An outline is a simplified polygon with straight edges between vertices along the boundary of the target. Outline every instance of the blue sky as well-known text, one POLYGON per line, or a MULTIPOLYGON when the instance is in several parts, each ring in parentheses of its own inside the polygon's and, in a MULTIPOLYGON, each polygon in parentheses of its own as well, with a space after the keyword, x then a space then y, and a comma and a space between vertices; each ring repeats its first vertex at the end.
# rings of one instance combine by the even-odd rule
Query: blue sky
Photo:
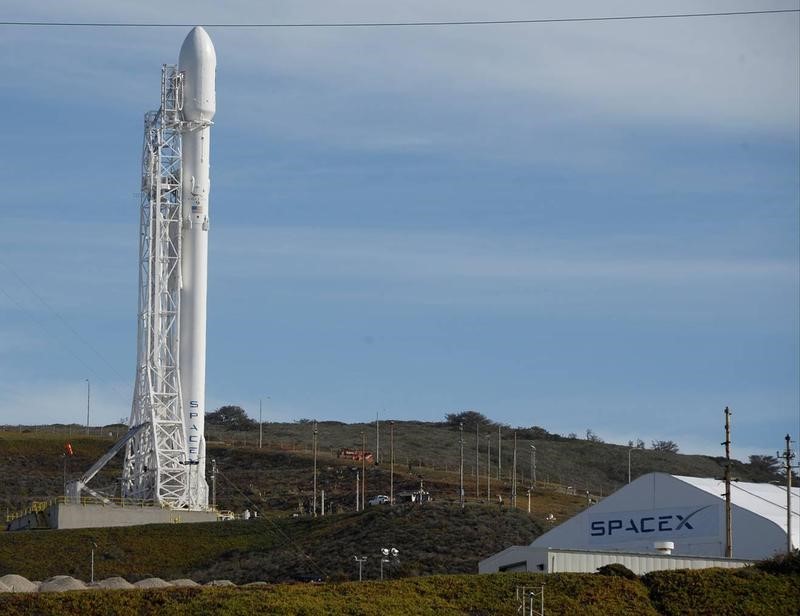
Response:
MULTIPOLYGON (((511 425, 540 425, 559 433, 594 431, 608 441, 673 439, 686 451, 720 455, 724 405, 734 409, 734 456, 775 452, 786 432, 800 431, 800 151, 798 14, 708 19, 442 28, 209 30, 218 54, 218 110, 213 131, 207 383, 209 405, 240 404, 255 416, 262 396, 267 419, 319 418, 357 421, 383 417, 435 420, 454 410, 475 409, 511 425)), ((160 64, 175 61, 187 29, 75 30, 0 27, 2 217, 0 232, 0 423, 80 422, 85 415, 85 378, 91 378, 94 418, 109 422, 128 415, 134 371, 139 163, 143 112, 157 106, 160 64)), ((36 2, 10 1, 0 11, 3 20, 270 22, 510 19, 765 8, 749 2, 458 2, 225 2, 36 2)), ((797 3, 774 1, 772 8, 797 8, 797 3)))

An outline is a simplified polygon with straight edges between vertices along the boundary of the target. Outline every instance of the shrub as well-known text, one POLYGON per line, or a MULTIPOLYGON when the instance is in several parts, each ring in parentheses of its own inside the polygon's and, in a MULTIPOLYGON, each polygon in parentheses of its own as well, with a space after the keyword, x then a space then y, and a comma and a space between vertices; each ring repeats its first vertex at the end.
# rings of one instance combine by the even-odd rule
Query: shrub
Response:
POLYGON ((617 577, 622 577, 628 579, 638 579, 638 576, 632 571, 620 563, 612 563, 599 567, 597 571, 599 575, 617 577))
POLYGON ((759 569, 768 573, 780 575, 796 575, 800 574, 800 550, 795 550, 790 554, 778 554, 769 559, 758 562, 754 566, 759 569))

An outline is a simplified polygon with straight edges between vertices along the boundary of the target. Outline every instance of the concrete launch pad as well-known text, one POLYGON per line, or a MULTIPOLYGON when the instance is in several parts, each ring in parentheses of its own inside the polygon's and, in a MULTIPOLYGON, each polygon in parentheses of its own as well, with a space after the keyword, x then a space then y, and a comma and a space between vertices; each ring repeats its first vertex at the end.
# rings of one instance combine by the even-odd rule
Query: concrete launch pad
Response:
POLYGON ((219 519, 216 511, 194 511, 147 506, 82 503, 55 502, 37 511, 31 511, 9 522, 7 527, 9 531, 20 530, 87 528, 142 525, 149 524, 215 522, 219 519))

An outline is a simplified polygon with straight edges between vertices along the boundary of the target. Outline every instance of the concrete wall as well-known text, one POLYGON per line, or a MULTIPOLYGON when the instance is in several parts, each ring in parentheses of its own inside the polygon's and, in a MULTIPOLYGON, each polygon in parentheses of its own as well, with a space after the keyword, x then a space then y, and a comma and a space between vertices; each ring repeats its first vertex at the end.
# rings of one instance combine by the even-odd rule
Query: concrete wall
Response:
POLYGON ((179 523, 212 522, 217 520, 216 512, 174 510, 151 507, 127 507, 57 503, 57 529, 73 528, 127 526, 160 523, 179 523))
POLYGON ((57 503, 40 512, 33 512, 12 521, 7 528, 11 530, 60 529, 124 526, 164 523, 192 523, 217 521, 216 512, 174 510, 165 508, 132 506, 128 507, 86 504, 57 503))

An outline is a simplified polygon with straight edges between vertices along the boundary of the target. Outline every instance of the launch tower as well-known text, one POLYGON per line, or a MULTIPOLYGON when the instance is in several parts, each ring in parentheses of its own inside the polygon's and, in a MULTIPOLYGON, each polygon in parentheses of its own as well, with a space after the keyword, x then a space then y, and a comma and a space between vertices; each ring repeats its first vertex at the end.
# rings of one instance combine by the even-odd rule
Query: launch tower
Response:
POLYGON ((77 499, 84 490, 101 499, 106 496, 85 486, 123 446, 125 451, 121 488, 121 498, 177 509, 204 510, 208 508, 204 427, 205 401, 206 305, 210 175, 209 171, 210 129, 215 111, 215 81, 216 59, 213 44, 204 29, 198 26, 189 33, 180 49, 179 64, 162 66, 160 108, 145 114, 140 212, 137 359, 133 401, 128 433, 79 480, 67 485, 67 496, 77 499))

